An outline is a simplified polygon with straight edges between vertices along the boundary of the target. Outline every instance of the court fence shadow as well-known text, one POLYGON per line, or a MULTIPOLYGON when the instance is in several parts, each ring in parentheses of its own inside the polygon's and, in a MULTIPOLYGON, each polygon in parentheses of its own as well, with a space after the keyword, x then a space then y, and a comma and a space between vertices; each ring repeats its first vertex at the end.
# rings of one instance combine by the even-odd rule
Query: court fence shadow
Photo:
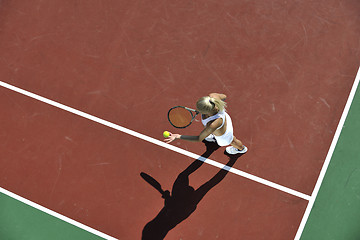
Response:
POLYGON ((142 232, 142 240, 159 240, 164 239, 168 232, 190 216, 196 209, 198 204, 209 191, 223 180, 228 173, 230 168, 234 165, 236 161, 243 154, 229 155, 225 152, 224 152, 229 158, 229 160, 225 167, 222 169, 208 181, 195 190, 192 186, 189 185, 189 176, 202 166, 205 160, 214 152, 220 148, 216 143, 212 143, 204 141, 207 150, 201 155, 201 157, 192 162, 184 171, 179 174, 172 187, 171 195, 169 190, 164 191, 161 186, 161 184, 148 174, 141 172, 141 177, 152 186, 159 191, 164 199, 164 206, 160 211, 155 218, 146 224, 142 232))

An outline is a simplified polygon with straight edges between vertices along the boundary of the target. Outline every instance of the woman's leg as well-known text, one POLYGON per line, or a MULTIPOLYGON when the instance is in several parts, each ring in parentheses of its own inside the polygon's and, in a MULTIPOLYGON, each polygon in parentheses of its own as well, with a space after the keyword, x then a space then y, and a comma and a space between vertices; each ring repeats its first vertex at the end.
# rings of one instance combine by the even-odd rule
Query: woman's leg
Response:
POLYGON ((243 145, 241 141, 234 136, 233 139, 233 140, 230 145, 240 150, 243 150, 245 146, 243 145))

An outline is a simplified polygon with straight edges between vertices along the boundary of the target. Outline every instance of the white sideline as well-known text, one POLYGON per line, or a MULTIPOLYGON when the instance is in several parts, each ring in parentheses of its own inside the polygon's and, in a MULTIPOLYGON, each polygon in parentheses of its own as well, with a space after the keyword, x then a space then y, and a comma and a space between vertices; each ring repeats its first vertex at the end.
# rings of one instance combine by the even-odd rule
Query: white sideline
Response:
POLYGON ((294 240, 299 240, 305 227, 306 223, 308 219, 318 193, 323 180, 331 159, 337 143, 342 129, 354 98, 357 89, 359 84, 360 78, 360 66, 355 79, 350 93, 346 104, 344 109, 332 142, 322 168, 310 199, 304 214, 296 235, 294 240))

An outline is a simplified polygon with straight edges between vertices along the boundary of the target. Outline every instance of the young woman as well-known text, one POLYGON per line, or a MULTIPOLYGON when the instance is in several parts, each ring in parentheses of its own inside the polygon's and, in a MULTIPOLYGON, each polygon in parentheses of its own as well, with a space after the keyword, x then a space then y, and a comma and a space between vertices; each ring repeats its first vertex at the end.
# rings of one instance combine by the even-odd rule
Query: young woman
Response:
POLYGON ((226 152, 230 154, 234 154, 243 153, 247 152, 247 147, 242 144, 242 142, 233 135, 233 127, 231 119, 229 115, 225 112, 226 104, 225 100, 226 98, 226 94, 212 93, 206 96, 199 99, 196 104, 196 108, 201 114, 201 121, 205 128, 198 136, 187 136, 189 135, 172 134, 171 132, 169 138, 165 139, 166 142, 169 143, 177 139, 179 139, 196 142, 200 142, 204 140, 209 141, 216 141, 219 146, 225 146, 232 145, 226 148, 226 152))

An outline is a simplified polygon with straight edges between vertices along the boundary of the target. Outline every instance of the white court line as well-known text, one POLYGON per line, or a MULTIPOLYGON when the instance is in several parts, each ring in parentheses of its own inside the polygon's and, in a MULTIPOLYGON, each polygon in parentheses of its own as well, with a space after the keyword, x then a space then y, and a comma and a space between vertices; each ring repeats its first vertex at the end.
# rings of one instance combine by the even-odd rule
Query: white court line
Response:
POLYGON ((357 89, 359 84, 360 78, 360 66, 358 71, 346 104, 344 109, 332 142, 327 155, 316 184, 303 217, 301 222, 294 240, 299 240, 303 231, 310 214, 311 210, 313 206, 321 185, 328 167, 334 151, 340 135, 341 131, 343 127, 355 95, 357 89))
POLYGON ((64 110, 93 121, 128 134, 154 144, 168 149, 179 153, 192 158, 201 160, 210 165, 212 165, 221 169, 225 167, 228 171, 238 175, 252 180, 265 185, 287 193, 298 197, 306 200, 310 200, 310 196, 297 191, 258 177, 234 168, 227 169, 225 165, 217 162, 213 160, 204 158, 199 155, 190 152, 145 135, 126 128, 83 112, 46 98, 11 85, 4 82, 0 81, 0 86, 14 91, 48 104, 53 106, 64 110))
POLYGON ((31 201, 13 193, 5 189, 0 187, 0 192, 6 195, 23 203, 32 207, 48 214, 64 221, 84 230, 94 234, 108 240, 115 240, 117 239, 87 226, 76 221, 44 207, 31 201))

